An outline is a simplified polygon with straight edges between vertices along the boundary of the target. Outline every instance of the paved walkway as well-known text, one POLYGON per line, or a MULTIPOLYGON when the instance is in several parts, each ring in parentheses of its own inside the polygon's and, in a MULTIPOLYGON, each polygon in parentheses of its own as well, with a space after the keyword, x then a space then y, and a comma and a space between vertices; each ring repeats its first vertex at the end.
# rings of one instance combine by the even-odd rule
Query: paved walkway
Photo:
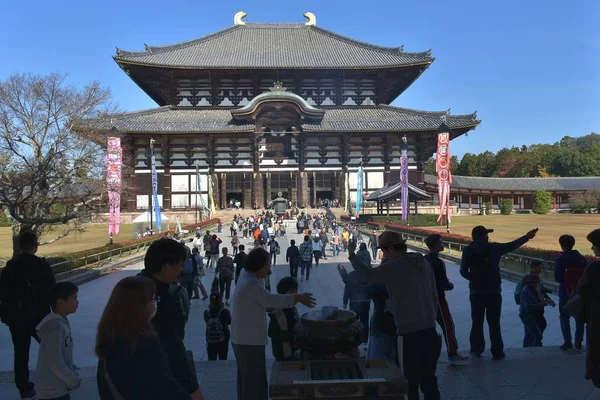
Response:
MULTIPOLYGON (((503 335, 508 357, 503 361, 492 361, 489 352, 484 353, 483 359, 474 359, 464 366, 455 366, 446 364, 444 355, 440 359, 438 375, 445 399, 600 399, 600 391, 594 390, 592 384, 583 379, 584 357, 581 353, 563 353, 556 347, 562 343, 557 309, 547 309, 546 316, 548 324, 544 340, 545 348, 521 349, 523 330, 512 294, 516 284, 505 281, 503 285, 504 297, 502 321, 503 335)), ((76 364, 80 367, 84 382, 82 389, 73 394, 72 399, 96 399, 95 374, 96 358, 93 352, 97 323, 112 289, 116 282, 124 277, 136 274, 143 266, 139 263, 81 286, 79 298, 80 305, 77 313, 69 318, 73 332, 76 364)), ((207 301, 193 300, 185 342, 188 349, 192 350, 198 363, 197 368, 208 399, 235 399, 235 365, 234 361, 222 362, 206 362, 205 337, 205 325, 201 316, 208 305, 207 301)), ((330 258, 318 268, 311 270, 311 281, 300 283, 300 290, 313 292, 319 305, 342 305, 343 286, 336 269, 337 262, 346 261, 344 252, 339 259, 330 258)), ((447 295, 454 318, 460 347, 464 352, 468 352, 468 338, 470 326, 470 311, 467 282, 459 276, 457 265, 448 263, 448 274, 456 289, 447 295)), ((8 330, 4 325, 0 325, 0 372, 0 391, 0 399, 10 399, 17 398, 12 379, 12 347, 8 330)), ((289 234, 287 238, 280 238, 282 253, 273 270, 272 285, 289 273, 289 268, 284 263, 289 238, 301 242, 301 235, 289 234)), ((37 358, 37 344, 32 344, 30 365, 34 369, 37 358)), ((214 275, 209 269, 202 282, 209 287, 214 275)), ((229 230, 220 235, 226 247, 230 244, 229 230)), ((268 358, 272 358, 271 349, 267 349, 268 358)), ((305 309, 302 305, 298 307, 301 314, 305 309)), ((234 358, 231 350, 230 359, 234 358)))

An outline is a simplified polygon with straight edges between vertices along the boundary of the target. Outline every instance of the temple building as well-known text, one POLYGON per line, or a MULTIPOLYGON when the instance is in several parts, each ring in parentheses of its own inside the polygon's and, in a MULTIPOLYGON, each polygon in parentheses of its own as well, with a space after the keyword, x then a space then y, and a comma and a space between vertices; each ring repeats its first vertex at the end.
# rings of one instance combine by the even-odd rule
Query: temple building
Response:
POLYGON ((418 186, 425 186, 424 163, 436 150, 436 131, 443 121, 452 129, 452 138, 464 134, 479 124, 476 114, 454 115, 448 111, 432 112, 390 106, 434 61, 430 52, 406 52, 403 47, 382 47, 352 39, 317 26, 315 15, 306 12, 306 23, 245 23, 246 13, 237 13, 232 26, 200 38, 167 46, 146 46, 144 51, 127 51, 118 49, 114 59, 119 66, 159 106, 154 109, 111 115, 79 122, 76 129, 121 137, 124 157, 124 184, 129 193, 123 206, 126 212, 148 208, 151 191, 150 140, 154 139, 158 181, 159 202, 164 209, 194 209, 199 202, 196 180, 196 165, 202 174, 201 193, 207 202, 209 174, 215 206, 225 208, 233 198, 245 208, 262 208, 279 193, 302 206, 310 206, 321 198, 337 199, 343 203, 348 192, 352 202, 356 200, 356 169, 362 159, 365 167, 364 192, 369 193, 399 179, 401 137, 406 136, 409 147, 410 182, 418 186))

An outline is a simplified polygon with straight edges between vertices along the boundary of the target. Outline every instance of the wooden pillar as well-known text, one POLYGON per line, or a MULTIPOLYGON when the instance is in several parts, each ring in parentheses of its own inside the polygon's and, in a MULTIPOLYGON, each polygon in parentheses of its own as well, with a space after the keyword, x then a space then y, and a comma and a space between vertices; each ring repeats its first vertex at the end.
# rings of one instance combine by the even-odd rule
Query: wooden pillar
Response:
POLYGON ((263 177, 260 171, 260 157, 259 150, 260 138, 260 134, 255 134, 253 142, 253 162, 252 185, 252 205, 254 209, 260 209, 264 207, 264 198, 263 194, 264 192, 263 177))
POLYGON ((293 172, 289 172, 288 196, 288 200, 293 202, 292 203, 297 201, 297 187, 295 183, 296 178, 296 174, 293 172))
POLYGON ((268 172, 265 173, 266 177, 266 185, 265 202, 265 206, 267 206, 272 199, 272 185, 271 181, 272 173, 268 172))
POLYGON ((220 196, 220 208, 222 209, 226 209, 228 205, 227 202, 227 177, 226 173, 221 173, 220 176, 220 189, 221 187, 220 196))
POLYGON ((304 208, 310 205, 309 199, 308 186, 308 176, 305 170, 305 140, 304 136, 299 136, 297 141, 298 145, 299 159, 299 168, 297 182, 297 193, 298 191, 297 200, 299 208, 304 208))
POLYGON ((252 174, 250 173, 244 173, 242 174, 243 186, 243 202, 242 207, 245 209, 251 209, 252 207, 252 195, 251 180, 252 174))
POLYGON ((391 139, 389 135, 385 135, 384 138, 383 154, 384 168, 384 186, 392 182, 393 182, 391 171, 391 158, 392 146, 390 142, 391 139))
POLYGON ((317 191, 316 176, 316 172, 314 171, 312 171, 313 184, 312 187, 312 205, 316 205, 317 203, 317 191))
POLYGON ((160 150, 163 173, 163 209, 171 209, 171 181, 170 164, 171 164, 169 148, 169 139, 167 134, 159 139, 158 146, 160 150))
POLYGON ((219 174, 217 173, 212 172, 211 174, 212 188, 213 194, 212 192, 213 198, 213 200, 216 208, 220 208, 220 198, 221 188, 219 180, 219 174))
POLYGON ((341 154, 342 168, 339 179, 340 193, 341 193, 340 200, 343 207, 346 203, 346 181, 348 178, 348 168, 350 149, 350 144, 348 135, 344 134, 341 137, 342 144, 341 149, 341 154))
POLYGON ((556 197, 556 193, 554 192, 552 192, 552 196, 553 204, 552 209, 555 210, 557 209, 556 197))
MULTIPOLYGON (((121 201, 122 211, 136 211, 137 195, 140 194, 149 194, 147 193, 141 193, 136 184, 135 166, 137 162, 136 155, 136 151, 133 138, 129 136, 121 136, 122 158, 122 186, 121 201)), ((114 136, 118 136, 118 131, 114 130, 108 132, 108 135, 114 136)))

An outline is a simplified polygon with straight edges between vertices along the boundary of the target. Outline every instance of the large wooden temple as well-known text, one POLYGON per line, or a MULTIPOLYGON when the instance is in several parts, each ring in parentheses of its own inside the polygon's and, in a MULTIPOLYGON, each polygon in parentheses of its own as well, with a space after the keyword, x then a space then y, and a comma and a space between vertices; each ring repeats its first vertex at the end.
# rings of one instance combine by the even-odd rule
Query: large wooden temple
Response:
POLYGON ((234 198, 245 208, 261 208, 279 193, 302 206, 309 206, 321 198, 345 200, 347 179, 352 202, 356 197, 356 170, 361 159, 365 166, 364 192, 369 193, 399 179, 401 137, 406 136, 409 147, 410 182, 418 185, 424 183, 423 163, 436 151, 436 132, 443 120, 453 131, 453 137, 463 134, 479 124, 475 114, 459 115, 394 107, 389 104, 411 85, 434 61, 429 51, 416 53, 404 51, 403 47, 384 47, 361 42, 318 27, 314 14, 306 13, 307 22, 294 24, 245 23, 245 13, 237 13, 233 26, 194 40, 167 46, 146 46, 145 51, 135 52, 118 49, 114 59, 127 75, 158 104, 157 108, 136 112, 108 115, 78 123, 76 129, 121 136, 124 156, 124 183, 130 193, 124 205, 126 212, 147 208, 151 193, 150 140, 154 139, 158 173, 159 200, 164 209, 194 209, 198 201, 196 186, 196 164, 202 173, 201 188, 203 197, 207 196, 206 176, 211 176, 215 205, 223 208, 234 198))

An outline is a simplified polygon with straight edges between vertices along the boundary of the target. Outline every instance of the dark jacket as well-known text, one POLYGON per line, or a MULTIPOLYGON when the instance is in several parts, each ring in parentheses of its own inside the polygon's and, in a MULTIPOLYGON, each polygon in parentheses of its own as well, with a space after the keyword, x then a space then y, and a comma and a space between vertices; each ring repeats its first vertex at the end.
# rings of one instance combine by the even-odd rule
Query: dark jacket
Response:
POLYGON ((585 268, 587 264, 587 259, 576 250, 568 250, 562 252, 555 260, 555 272, 554 270, 555 281, 560 283, 559 288, 559 297, 562 302, 568 298, 566 287, 564 283, 566 268, 585 268))
MULTIPOLYGON (((105 348, 106 360, 108 375, 122 398, 129 400, 169 399, 178 400, 190 400, 190 395, 176 380, 170 368, 166 353, 158 340, 150 337, 140 337, 132 355, 130 344, 122 338, 105 348)), ((97 371, 97 382, 98 390, 101 400, 115 400, 107 383, 104 378, 104 362, 99 361, 97 371)))
POLYGON ((291 360, 293 358, 285 356, 284 346, 289 346, 289 350, 293 353, 297 347, 294 338, 293 329, 300 319, 296 307, 280 310, 269 313, 268 335, 271 339, 272 351, 273 355, 277 361, 291 360), (280 323, 278 321, 276 314, 277 311, 282 311, 285 316, 287 326, 287 330, 282 330, 280 323))
POLYGON ((152 323, 158 335, 161 344, 167 355, 170 368, 178 383, 186 389, 189 393, 193 393, 198 389, 197 380, 187 361, 186 350, 183 340, 185 332, 185 318, 180 312, 177 300, 171 293, 168 285, 151 277, 144 269, 139 275, 145 276, 153 280, 156 286, 157 309, 156 314, 152 321, 152 323))
POLYGON ((319 238, 323 245, 326 245, 329 241, 328 236, 326 232, 320 232, 319 234, 319 238))
POLYGON ((345 307, 350 302, 350 310, 357 313, 368 312, 370 309, 370 300, 367 289, 368 285, 366 283, 360 284, 356 271, 352 271, 344 278, 345 288, 344 286, 343 303, 345 307))
POLYGON ((425 255, 425 258, 430 265, 433 270, 436 282, 436 285, 439 299, 445 298, 445 291, 452 290, 455 286, 448 280, 447 276, 446 267, 444 261, 436 254, 428 253, 430 254, 425 255))
POLYGON ((469 287, 471 294, 492 294, 501 292, 501 279, 499 265, 502 256, 515 250, 522 246, 529 241, 527 235, 508 243, 490 243, 485 241, 479 240, 474 241, 463 250, 460 269, 460 274, 466 279, 470 281, 469 287), (474 268, 482 267, 482 272, 485 282, 481 288, 475 280, 474 268), (473 265, 485 257, 489 260, 488 265, 473 265))
POLYGON ((46 260, 31 254, 20 254, 9 261, 0 276, 0 301, 7 304, 10 308, 11 300, 15 296, 20 297, 17 292, 27 291, 28 284, 35 288, 35 299, 37 304, 34 304, 29 307, 31 314, 23 318, 12 319, 12 322, 7 322, 9 326, 25 324, 29 328, 35 330, 35 326, 47 315, 50 313, 50 308, 48 294, 50 287, 56 283, 52 268, 46 260))
MULTIPOLYGON (((219 316, 223 329, 223 332, 226 340, 230 340, 230 331, 229 324, 230 326, 232 321, 231 314, 229 310, 225 308, 220 310, 221 314, 219 316)), ((204 311, 204 319, 205 323, 212 317, 216 317, 219 312, 216 310, 208 309, 204 311)))
MULTIPOLYGON (((386 316, 384 316, 386 301, 390 298, 387 289, 384 284, 371 284, 366 287, 366 292, 369 298, 373 301, 374 307, 372 317, 370 323, 370 335, 377 335, 386 332, 382 332, 382 322, 386 316)), ((387 334, 395 335, 395 328, 387 334)))
MULTIPOLYGON (((192 254, 186 258, 184 262, 184 267, 185 265, 185 263, 191 263, 192 265, 192 276, 196 277, 199 273, 198 268, 198 264, 194 255, 192 254)), ((182 272, 182 276, 186 274, 182 272)))
POLYGON ((600 387, 600 290, 600 261, 594 261, 586 268, 582 277, 577 287, 577 293, 583 297, 584 303, 586 330, 586 379, 591 379, 596 387, 600 387))
POLYGON ((244 267, 246 261, 247 255, 244 251, 240 251, 234 258, 233 261, 236 267, 235 274, 235 280, 236 284, 241 272, 244 267))
POLYGON ((525 284, 521 293, 521 301, 519 309, 519 315, 523 316, 530 315, 542 315, 544 310, 544 305, 537 291, 529 285, 525 284))
POLYGON ((300 256, 299 250, 297 246, 295 245, 288 247, 288 248, 286 252, 286 262, 288 262, 295 265, 299 264, 300 256))

